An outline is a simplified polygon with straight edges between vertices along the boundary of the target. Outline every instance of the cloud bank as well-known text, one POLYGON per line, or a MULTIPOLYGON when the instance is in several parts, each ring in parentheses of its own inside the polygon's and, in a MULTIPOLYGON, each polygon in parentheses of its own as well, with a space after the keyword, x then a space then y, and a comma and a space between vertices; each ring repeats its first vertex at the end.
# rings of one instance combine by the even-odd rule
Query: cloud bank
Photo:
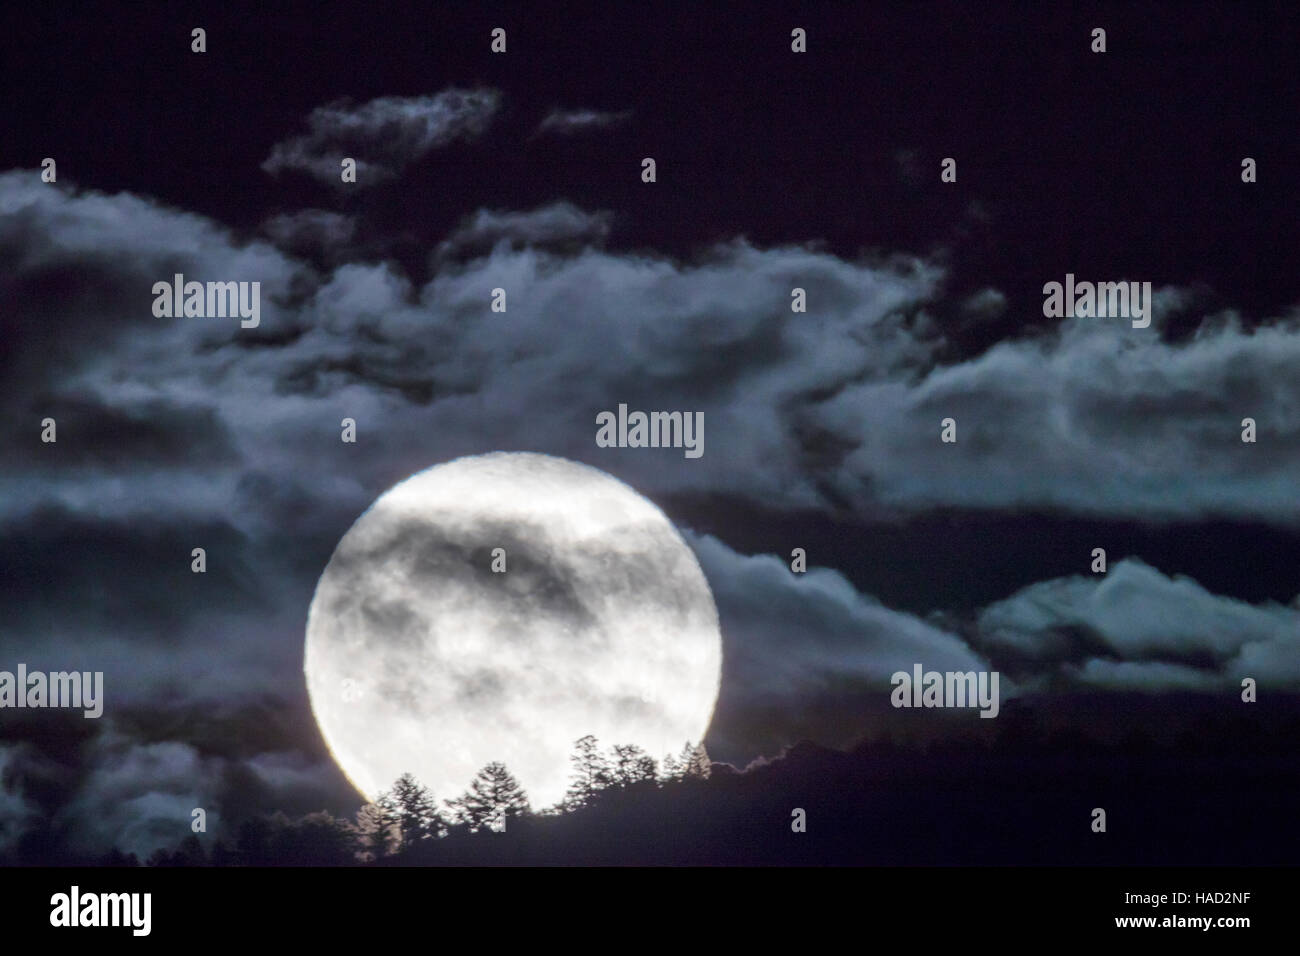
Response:
MULTIPOLYGON (((610 219, 562 202, 528 212, 476 211, 448 238, 431 277, 419 284, 393 263, 339 261, 324 271, 296 257, 300 243, 332 243, 352 225, 334 214, 286 214, 259 240, 145 198, 49 187, 26 170, 0 175, 1 334, 25 347, 0 352, 0 435, 10 452, 0 483, 0 552, 17 577, 3 599, 0 651, 11 664, 104 670, 110 713, 82 771, 57 777, 77 808, 130 804, 130 815, 101 814, 97 838, 142 847, 154 832, 141 818, 168 820, 189 801, 229 815, 240 793, 271 793, 243 780, 254 760, 298 795, 346 791, 309 728, 249 753, 223 754, 193 726, 240 728, 266 704, 302 715, 302 635, 312 588, 344 530, 386 487, 435 462, 496 449, 541 451, 593 464, 655 497, 691 492, 792 511, 903 515, 940 507, 1037 508, 1154 520, 1221 515, 1296 524, 1300 337, 1290 316, 1248 330, 1227 314, 1176 345, 1159 336, 1160 324, 1191 305, 1177 289, 1160 292, 1152 329, 1081 318, 953 362, 928 308, 943 294, 944 269, 920 258, 846 260, 805 246, 722 242, 689 262, 603 247, 610 219), (619 405, 705 412, 706 456, 686 463, 672 450, 596 448, 596 414, 619 405), (254 331, 221 319, 154 318, 150 285, 177 272, 201 280, 262 282, 262 324, 254 331), (125 718, 165 708, 184 717, 161 741, 125 718), (207 548, 209 573, 190 574, 190 551, 207 548), (1258 420, 1259 443, 1240 442, 1241 418, 1258 420), (939 442, 940 419, 957 419, 957 444, 939 442), (57 419, 59 442, 40 443, 40 420, 57 419), (338 441, 342 418, 357 420, 357 445, 338 441), (808 312, 791 312, 793 288, 807 290, 808 312), (507 290, 507 312, 491 312, 492 289, 507 290)), ((1241 676, 1296 689, 1296 605, 1245 605, 1133 560, 1116 564, 1105 578, 1044 581, 987 607, 970 622, 928 620, 886 608, 830 568, 792 575, 784 557, 740 555, 716 537, 690 537, 717 597, 727 644, 715 750, 742 761, 802 735, 833 744, 856 730, 861 699, 887 695, 889 673, 918 661, 940 669, 1003 668, 1006 694, 1053 687, 1225 691, 1241 676)), ((350 135, 364 142, 396 121, 402 145, 370 159, 393 171, 423 150, 479 127, 496 103, 468 96, 314 112, 311 134, 280 146, 275 168, 325 168, 350 135)), ((18 830, 34 805, 21 781, 54 765, 10 746, 0 832, 18 830)), ((1013 308, 991 290, 978 307, 1013 308)))

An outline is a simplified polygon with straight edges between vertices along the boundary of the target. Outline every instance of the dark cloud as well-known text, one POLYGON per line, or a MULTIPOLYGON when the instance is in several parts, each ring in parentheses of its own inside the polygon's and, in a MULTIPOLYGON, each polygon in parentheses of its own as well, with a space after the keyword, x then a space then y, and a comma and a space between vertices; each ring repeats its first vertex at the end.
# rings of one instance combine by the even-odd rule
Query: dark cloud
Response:
MULTIPOLYGON (((891 674, 920 663, 928 670, 991 670, 987 661, 961 638, 912 615, 892 610, 855 588, 837 571, 815 567, 797 575, 783 559, 768 555, 742 556, 710 536, 690 537, 717 601, 724 638, 724 671, 721 694, 707 743, 712 757, 742 766, 765 753, 774 753, 791 740, 805 738, 833 746, 850 746, 863 735, 872 714, 887 708, 891 674)), ((1009 682, 1001 690, 1005 696, 1014 692, 1009 682)))
POLYGON ((20 726, 8 721, 0 745, 0 854, 34 853, 40 862, 84 859, 84 853, 101 854, 111 846, 146 857, 154 848, 173 845, 191 833, 192 809, 204 808, 208 830, 200 839, 234 842, 233 824, 272 805, 297 814, 325 807, 344 813, 353 802, 352 791, 323 748, 313 728, 291 718, 283 703, 265 699, 237 705, 227 701, 198 710, 187 704, 169 707, 158 702, 117 707, 97 722, 48 711, 20 726), (35 840, 40 849, 24 851, 23 844, 35 840))
POLYGON ((780 741, 805 738, 831 746, 848 747, 888 717, 889 676, 918 662, 927 670, 999 670, 1001 699, 1053 692, 1083 693, 1095 691, 1163 693, 1189 691, 1237 696, 1243 677, 1252 677, 1271 691, 1292 693, 1300 689, 1300 597, 1287 606, 1272 602, 1254 604, 1211 593, 1186 576, 1167 576, 1134 558, 1117 562, 1106 574, 1041 581, 985 608, 971 618, 926 619, 887 608, 829 568, 812 568, 795 575, 784 560, 770 555, 741 556, 710 536, 690 536, 717 599, 725 642, 723 690, 709 738, 710 754, 741 766, 762 753, 774 753, 780 741))
MULTIPOLYGON (((853 262, 799 247, 758 249, 743 241, 722 245, 692 264, 593 249, 562 255, 527 243, 584 227, 583 213, 549 206, 514 220, 484 213, 461 234, 515 236, 524 242, 440 271, 419 288, 390 264, 347 264, 323 276, 266 246, 241 245, 212 225, 199 225, 198 242, 173 243, 216 265, 190 272, 264 279, 264 316, 259 330, 240 330, 234 322, 153 320, 145 292, 108 343, 115 363, 88 356, 74 378, 108 407, 125 405, 131 390, 166 400, 211 403, 210 415, 250 457, 263 447, 308 452, 345 414, 357 419, 370 453, 362 467, 390 462, 399 449, 423 451, 423 463, 499 447, 547 451, 609 468, 655 494, 708 490, 797 507, 922 510, 938 507, 1037 507, 1161 518, 1224 514, 1296 520, 1290 421, 1269 411, 1300 403, 1288 374, 1300 338, 1285 319, 1247 332, 1231 321, 1177 345, 1162 340, 1158 326, 1176 292, 1158 294, 1153 330, 1097 319, 1068 320, 1052 333, 1012 340, 955 364, 940 359, 943 343, 920 307, 937 292, 942 270, 922 262, 853 262), (641 455, 594 447, 594 415, 623 402, 634 408, 670 407, 705 413, 705 456, 688 468, 668 467, 667 452, 641 455), (1263 439, 1255 446, 1239 442, 1240 420, 1257 417, 1263 439), (955 446, 938 441, 940 419, 951 416, 959 423, 955 446), (809 294, 809 313, 789 312, 790 290, 797 285, 809 294), (274 345, 274 354, 230 355, 244 341, 274 345), (493 288, 507 290, 508 313, 488 310, 493 288), (574 409, 570 417, 534 409, 574 409)), ((106 203, 120 201, 121 236, 108 246, 130 272, 165 276, 176 251, 160 249, 135 216, 172 233, 194 219, 132 200, 44 191, 23 208, 60 237, 106 203)), ((378 478, 358 476, 376 493, 378 478)))
MULTIPOLYGON (((1295 321, 1283 317, 1248 328, 1225 312, 1187 336, 1164 336, 1170 315, 1196 306, 1184 289, 1161 288, 1150 331, 1103 320, 1071 320, 956 359, 928 309, 941 297, 946 270, 929 259, 844 258, 809 246, 724 242, 683 260, 604 247, 613 219, 567 203, 471 213, 433 254, 434 274, 421 281, 393 263, 333 260, 358 223, 322 209, 283 214, 262 225, 275 244, 250 240, 210 220, 134 196, 48 187, 21 171, 0 176, 2 332, 25 347, 0 353, 6 392, 3 426, 14 450, 0 481, 5 566, 20 569, 0 608, 9 660, 105 670, 112 718, 80 744, 81 771, 10 741, 0 753, 0 845, 55 810, 40 788, 59 794, 84 841, 175 842, 176 814, 205 799, 228 817, 270 799, 309 809, 311 795, 351 793, 319 750, 301 684, 303 627, 313 585, 348 524, 393 483, 435 462, 501 448, 547 452, 598 466, 654 496, 689 495, 780 513, 923 514, 934 508, 1038 509, 1154 520, 1219 516, 1297 523, 1295 423, 1285 411, 1300 407, 1295 321), (262 281, 262 326, 153 317, 151 285, 178 272, 196 279, 262 281), (705 457, 688 462, 674 449, 596 449, 595 415, 618 406, 704 412, 705 457), (306 717, 298 738, 233 754, 204 741, 203 717, 222 701, 246 714, 261 700, 306 717), (162 735, 127 714, 163 698, 175 709, 149 718, 176 730, 162 735), (59 444, 42 447, 38 423, 46 413, 59 419, 59 444), (208 548, 208 575, 189 572, 191 547, 208 548), (1258 419, 1260 443, 1240 443, 1240 419, 1258 419), (939 421, 957 418, 958 444, 939 443, 939 421), (358 421, 357 445, 338 441, 343 417, 358 421), (790 290, 805 288, 810 311, 791 313, 790 290), (508 312, 490 312, 491 289, 507 289, 508 312)), ((1006 695, 1059 686, 1226 693, 1241 676, 1296 687, 1296 607, 1238 602, 1134 561, 1117 563, 1105 578, 1045 580, 965 618, 931 619, 886 607, 831 568, 793 576, 784 557, 740 555, 719 537, 691 538, 717 598, 727 643, 724 686, 709 746, 740 763, 804 736, 845 744, 888 692, 888 674, 917 662, 940 669, 1007 667, 1006 695)), ((334 179, 345 148, 386 176, 438 145, 481 133, 499 102, 483 91, 317 109, 308 134, 277 145, 266 165, 334 179)), ((564 605, 565 583, 535 530, 499 527, 512 561, 508 599, 525 615, 564 605)), ((986 288, 961 308, 976 325, 1012 309, 1002 292, 986 288)), ((375 627, 401 633, 401 610, 377 598, 363 604, 375 627)), ((632 566, 621 586, 629 593, 664 578, 663 568, 632 566)), ((472 699, 491 698, 491 682, 471 672, 463 684, 472 699)), ((231 734, 259 732, 231 717, 231 734)))
POLYGON ((344 248, 354 240, 358 223, 354 217, 318 208, 273 215, 262 223, 262 230, 278 247, 294 255, 306 256, 319 255, 343 256, 344 248))
POLYGON ((0 743, 0 859, 4 859, 15 847, 22 835, 33 825, 39 821, 41 814, 40 808, 27 798, 14 779, 16 761, 24 746, 22 743, 7 743, 0 743))
POLYGON ((65 654, 79 632, 107 636, 118 629, 134 643, 172 646, 191 641, 186 637, 197 615, 227 606, 252 612, 270 602, 270 594, 250 566, 251 550, 245 537, 227 523, 211 520, 187 524, 139 516, 129 519, 95 516, 93 502, 84 511, 50 504, 23 518, 4 523, 0 551, 13 586, 5 601, 6 617, 15 630, 0 633, 0 646, 8 655, 23 654, 27 628, 55 631, 39 649, 43 657, 57 647, 65 654), (210 553, 206 574, 191 572, 191 551, 202 546, 210 553))
MULTIPOLYGON (((40 393, 32 398, 24 435, 11 435, 14 440, 29 443, 34 423, 48 417, 55 420, 57 438, 39 462, 39 467, 52 470, 174 468, 178 470, 224 467, 237 463, 238 456, 228 427, 209 406, 184 407, 158 397, 144 397, 108 407, 91 394, 66 391, 47 396, 40 393)), ((15 432, 23 423, 14 420, 15 432)))

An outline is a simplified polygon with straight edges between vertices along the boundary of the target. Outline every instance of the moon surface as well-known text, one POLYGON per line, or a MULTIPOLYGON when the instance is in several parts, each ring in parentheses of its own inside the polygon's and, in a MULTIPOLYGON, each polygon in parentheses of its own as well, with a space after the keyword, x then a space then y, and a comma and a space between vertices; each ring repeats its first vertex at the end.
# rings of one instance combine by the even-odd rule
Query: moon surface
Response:
POLYGON ((721 672, 721 639, 713 596, 694 554, 658 507, 623 483, 596 469, 559 458, 531 453, 495 453, 463 458, 421 471, 385 492, 343 536, 318 583, 308 614, 304 667, 312 708, 327 744, 345 774, 369 800, 409 771, 440 800, 460 795, 484 764, 501 760, 521 781, 535 809, 560 802, 570 781, 569 755, 577 738, 593 733, 603 746, 635 744, 657 759, 703 739, 717 699, 721 672))

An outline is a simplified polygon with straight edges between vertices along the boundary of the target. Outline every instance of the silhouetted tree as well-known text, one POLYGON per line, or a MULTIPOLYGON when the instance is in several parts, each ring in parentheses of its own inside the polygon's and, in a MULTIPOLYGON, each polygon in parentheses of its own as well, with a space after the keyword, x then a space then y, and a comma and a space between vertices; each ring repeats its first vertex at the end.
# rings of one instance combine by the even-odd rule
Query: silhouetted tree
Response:
POLYGON ((357 810, 353 827, 356 854, 358 859, 364 862, 371 862, 382 858, 390 854, 397 842, 397 824, 379 803, 385 800, 391 801, 391 796, 385 792, 378 796, 376 802, 365 804, 357 810))
POLYGON ((687 741, 679 757, 682 768, 681 773, 681 779, 707 779, 711 771, 711 763, 702 743, 693 745, 687 741))
POLYGON ((386 819, 396 826, 399 849, 408 849, 423 840, 441 836, 445 826, 431 794, 410 773, 403 773, 395 783, 391 791, 384 795, 386 800, 381 807, 386 819))
POLYGON ((657 778, 656 762, 639 747, 627 744, 620 744, 613 747, 613 759, 612 774, 614 784, 624 788, 645 782, 655 782, 657 778))
MULTIPOLYGON (((231 852, 220 840, 212 851, 211 865, 284 866, 336 866, 354 863, 358 836, 351 822, 322 810, 293 819, 278 811, 269 815, 246 819, 239 826, 235 850, 231 852)), ((192 838, 196 847, 198 838, 192 838)))
POLYGON ((347 821, 335 817, 325 811, 317 811, 292 820, 278 814, 272 818, 274 827, 270 841, 270 854, 273 865, 302 866, 344 865, 353 862, 355 841, 351 826, 347 821))
POLYGON ((666 783, 675 781, 680 779, 682 772, 681 764, 675 756, 671 754, 667 754, 661 762, 660 767, 660 781, 666 783))
POLYGON ((597 738, 592 735, 586 735, 575 742, 575 751, 570 758, 573 769, 571 784, 566 793, 566 804, 574 809, 587 805, 598 791, 608 786, 612 779, 612 772, 606 760, 599 750, 597 738))
POLYGON ((486 827, 500 832, 508 829, 508 821, 530 813, 529 802, 520 784, 501 762, 493 762, 488 764, 478 773, 467 792, 458 798, 446 801, 458 820, 476 832, 486 827))

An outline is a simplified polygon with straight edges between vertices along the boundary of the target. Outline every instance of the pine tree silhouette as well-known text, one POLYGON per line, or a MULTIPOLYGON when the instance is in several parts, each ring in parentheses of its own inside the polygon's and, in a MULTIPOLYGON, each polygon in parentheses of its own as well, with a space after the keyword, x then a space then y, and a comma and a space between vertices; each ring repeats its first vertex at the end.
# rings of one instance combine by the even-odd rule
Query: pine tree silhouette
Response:
POLYGON ((613 746, 613 780, 616 786, 626 788, 642 782, 653 782, 657 780, 657 768, 655 760, 635 745, 621 744, 613 746))
POLYGON ((664 783, 672 782, 680 779, 682 774, 682 768, 678 759, 673 754, 667 754, 660 763, 660 781, 664 783))
POLYGON ((520 784, 501 762, 492 762, 479 771, 467 792, 460 797, 446 802, 458 820, 476 833, 486 828, 501 832, 507 830, 509 821, 531 813, 528 799, 520 784))
POLYGON ((597 738, 592 735, 587 735, 575 741, 575 753, 569 758, 573 766, 572 782, 566 793, 566 809, 575 809, 588 805, 599 791, 610 785, 613 778, 613 774, 604 756, 600 753, 597 738))
POLYGON ((385 820, 396 827, 399 849, 408 849, 423 840, 439 837, 446 828, 432 796, 410 773, 404 773, 395 781, 392 790, 383 795, 384 801, 380 807, 385 820))
POLYGON ((682 751, 679 758, 682 768, 681 775, 682 779, 707 779, 711 772, 711 762, 702 743, 694 745, 687 742, 682 751))
POLYGON ((353 827, 357 858, 363 862, 371 862, 389 855, 397 844, 398 837, 396 824, 387 808, 391 806, 391 794, 385 792, 378 795, 375 802, 365 804, 358 809, 353 827))

